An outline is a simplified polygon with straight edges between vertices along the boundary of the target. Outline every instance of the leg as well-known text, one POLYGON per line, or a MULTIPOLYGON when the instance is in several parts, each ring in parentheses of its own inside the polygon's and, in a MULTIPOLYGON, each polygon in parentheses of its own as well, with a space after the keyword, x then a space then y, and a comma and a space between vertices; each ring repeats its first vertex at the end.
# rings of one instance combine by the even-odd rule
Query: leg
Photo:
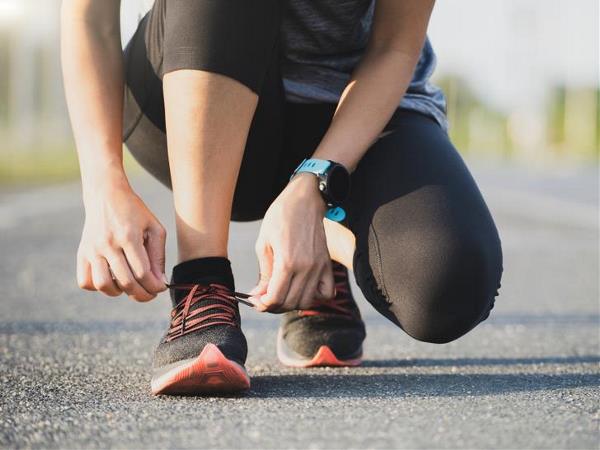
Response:
POLYGON ((234 189, 250 124, 257 102, 257 95, 245 86, 230 78, 217 74, 194 70, 180 70, 166 74, 164 80, 168 152, 176 215, 176 223, 179 261, 186 261, 196 258, 210 256, 227 256, 228 233, 234 189))
POLYGON ((274 1, 260 2, 249 8, 219 3, 180 0, 176 2, 158 1, 129 46, 128 83, 130 89, 126 98, 126 116, 134 129, 126 131, 128 145, 139 161, 173 190, 176 214, 179 262, 205 256, 226 256, 229 223, 235 186, 251 122, 255 112, 258 96, 272 62, 278 28, 278 11, 274 1), (251 40, 241 31, 252 22, 251 40), (164 104, 166 122, 162 112, 164 104))
POLYGON ((488 316, 499 286, 502 269, 502 258, 500 242, 493 220, 471 175, 444 132, 433 121, 416 113, 397 111, 387 128, 390 133, 377 141, 367 153, 352 176, 352 192, 349 204, 349 225, 356 237, 356 251, 354 255, 354 269, 358 283, 367 299, 384 315, 418 340, 437 343, 449 342, 463 335, 488 316))
MULTIPOLYGON (((230 264, 226 257, 228 228, 233 204, 247 198, 254 201, 237 215, 250 216, 260 211, 264 198, 271 193, 272 181, 263 176, 240 196, 233 194, 240 179, 248 179, 248 171, 256 168, 256 159, 267 159, 259 167, 269 172, 268 163, 276 163, 276 158, 264 158, 279 151, 277 137, 281 131, 275 120, 265 127, 265 117, 280 116, 275 109, 281 100, 276 68, 279 10, 277 0, 215 2, 211 0, 157 0, 151 12, 144 20, 126 50, 127 87, 125 101, 125 140, 134 157, 153 175, 174 191, 180 263, 173 268, 171 296, 173 303, 170 326, 155 352, 152 388, 154 393, 192 393, 236 391, 247 389, 250 382, 243 366, 247 352, 246 341, 241 329, 239 309, 231 295, 234 285, 230 264)), ((259 174, 250 172, 255 180, 259 174)))

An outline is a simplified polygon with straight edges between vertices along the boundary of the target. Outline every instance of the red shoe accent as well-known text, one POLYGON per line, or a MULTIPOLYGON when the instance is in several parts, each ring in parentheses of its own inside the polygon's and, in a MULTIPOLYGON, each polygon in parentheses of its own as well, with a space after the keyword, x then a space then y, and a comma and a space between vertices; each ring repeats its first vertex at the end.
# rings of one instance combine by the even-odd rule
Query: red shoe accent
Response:
POLYGON ((350 320, 361 320, 360 315, 353 307, 355 303, 351 293, 348 281, 348 275, 346 267, 339 263, 332 260, 332 266, 335 284, 335 297, 324 300, 315 300, 310 309, 297 311, 299 316, 332 316, 343 317, 350 320))
POLYGON ((151 382, 152 393, 156 395, 182 395, 226 393, 232 393, 247 390, 250 386, 250 379, 243 366, 226 358, 215 344, 207 344, 198 357, 194 359, 182 361, 164 373, 154 377, 151 382))
POLYGON ((298 354, 289 348, 283 339, 281 327, 280 328, 277 341, 277 356, 281 363, 287 366, 299 368, 320 367, 335 367, 358 366, 362 363, 362 349, 357 357, 349 359, 341 360, 337 358, 332 350, 326 345, 321 346, 312 358, 306 358, 298 354))
POLYGON ((361 358, 357 358, 348 360, 339 360, 328 346, 323 345, 319 349, 313 358, 308 362, 306 367, 317 366, 355 366, 361 364, 361 358))

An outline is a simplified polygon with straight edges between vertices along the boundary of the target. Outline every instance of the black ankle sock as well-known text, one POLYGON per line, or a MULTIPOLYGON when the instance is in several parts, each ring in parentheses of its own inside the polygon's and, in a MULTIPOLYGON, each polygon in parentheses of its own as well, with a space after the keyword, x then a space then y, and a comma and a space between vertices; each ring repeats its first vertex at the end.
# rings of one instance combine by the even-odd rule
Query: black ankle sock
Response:
MULTIPOLYGON (((230 262, 226 257, 211 256, 184 261, 174 266, 172 272, 171 283, 191 283, 208 284, 213 282, 222 284, 233 290, 235 289, 233 273, 232 272, 230 262)), ((171 298, 174 305, 187 295, 188 290, 171 289, 171 298)))

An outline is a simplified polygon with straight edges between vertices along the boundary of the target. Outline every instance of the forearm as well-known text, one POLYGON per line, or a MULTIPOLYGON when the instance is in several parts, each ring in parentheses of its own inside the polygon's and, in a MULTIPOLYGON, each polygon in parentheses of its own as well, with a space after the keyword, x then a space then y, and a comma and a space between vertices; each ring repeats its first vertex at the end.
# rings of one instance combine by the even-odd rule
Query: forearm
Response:
POLYGON ((352 171, 384 128, 406 92, 411 80, 425 40, 427 28, 435 0, 377 0, 372 31, 368 46, 362 59, 352 75, 350 81, 342 95, 329 129, 314 154, 315 158, 330 159, 341 163, 352 171))
POLYGON ((312 157, 333 160, 342 164, 352 171, 388 122, 408 87, 418 58, 418 53, 384 49, 371 51, 367 53, 353 74, 349 83, 343 92, 330 127, 312 157))
MULTIPOLYGON (((80 165, 84 197, 95 190, 101 182, 125 183, 122 159, 122 122, 123 78, 122 55, 118 25, 96 26, 90 16, 94 11, 83 12, 67 0, 63 5, 61 21, 61 42, 63 75, 67 102, 76 144, 80 165)), ((111 22, 119 24, 117 19, 111 22)))

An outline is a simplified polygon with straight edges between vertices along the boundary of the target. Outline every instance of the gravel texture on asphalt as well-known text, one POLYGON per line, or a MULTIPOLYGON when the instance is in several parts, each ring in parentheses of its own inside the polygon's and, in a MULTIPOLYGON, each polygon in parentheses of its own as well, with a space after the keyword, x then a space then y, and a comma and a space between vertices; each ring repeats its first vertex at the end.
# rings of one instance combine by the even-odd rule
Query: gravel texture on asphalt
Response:
MULTIPOLYGON (((155 398, 149 389, 151 354, 167 323, 169 304, 166 294, 150 304, 136 304, 125 297, 112 299, 78 289, 75 282, 75 256, 83 220, 77 185, 22 192, 0 193, 0 281, 3 288, 0 324, 0 447, 14 448, 158 448, 598 448, 600 366, 598 292, 598 228, 589 217, 597 216, 597 199, 590 201, 589 189, 577 189, 572 186, 595 186, 595 178, 586 174, 560 178, 525 176, 511 169, 475 172, 500 228, 505 257, 503 285, 491 318, 462 339, 446 345, 418 343, 383 319, 357 294, 368 329, 364 363, 360 368, 286 369, 277 362, 274 346, 279 317, 243 309, 243 326, 249 342, 248 368, 253 384, 247 396, 215 398, 155 398), (522 199, 514 209, 507 198, 522 190, 522 199)), ((230 252, 239 291, 251 288, 258 273, 252 246, 260 223, 232 224, 230 252)), ((174 264, 174 227, 168 191, 146 177, 133 180, 138 191, 169 230, 168 268, 174 264)))

